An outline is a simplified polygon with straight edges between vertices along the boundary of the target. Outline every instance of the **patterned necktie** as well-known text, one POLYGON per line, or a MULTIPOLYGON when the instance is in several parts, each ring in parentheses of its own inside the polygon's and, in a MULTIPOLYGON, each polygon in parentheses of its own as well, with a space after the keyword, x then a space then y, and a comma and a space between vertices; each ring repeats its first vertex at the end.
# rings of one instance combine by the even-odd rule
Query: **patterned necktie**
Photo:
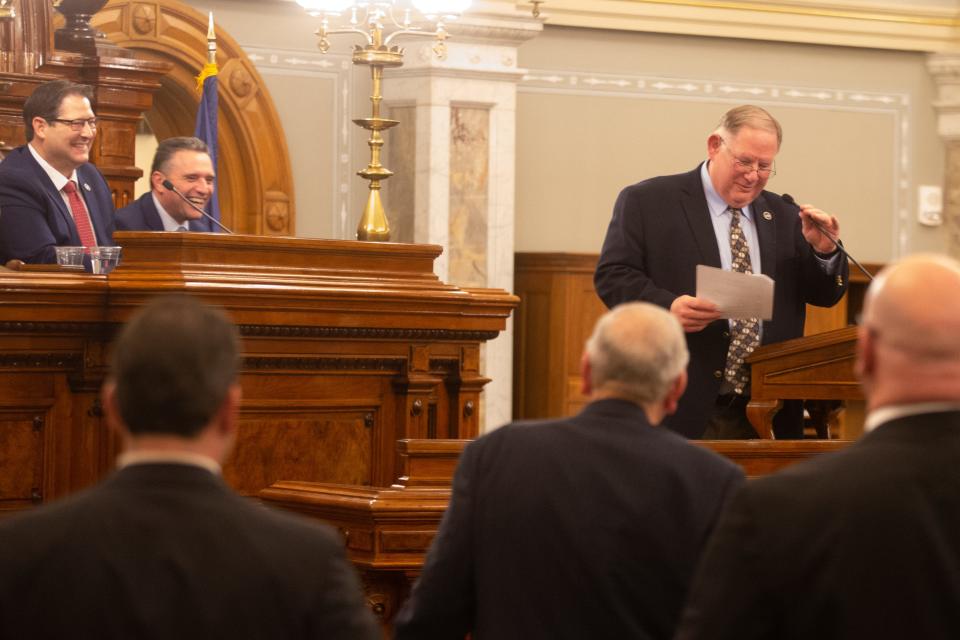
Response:
MULTIPOLYGON (((728 350, 725 371, 725 380, 732 384, 736 393, 742 395, 749 387, 750 374, 744 359, 759 346, 759 318, 754 318, 731 320, 731 340, 728 350)), ((731 269, 738 272, 753 273, 749 249, 740 222, 741 208, 728 208, 731 214, 730 231, 730 245, 732 257, 731 269)))
POLYGON ((68 181, 62 190, 67 194, 73 219, 77 228, 79 237, 82 245, 88 248, 87 253, 89 253, 89 247, 93 247, 97 246, 96 238, 90 218, 86 207, 80 195, 77 191, 77 185, 72 181, 68 181))

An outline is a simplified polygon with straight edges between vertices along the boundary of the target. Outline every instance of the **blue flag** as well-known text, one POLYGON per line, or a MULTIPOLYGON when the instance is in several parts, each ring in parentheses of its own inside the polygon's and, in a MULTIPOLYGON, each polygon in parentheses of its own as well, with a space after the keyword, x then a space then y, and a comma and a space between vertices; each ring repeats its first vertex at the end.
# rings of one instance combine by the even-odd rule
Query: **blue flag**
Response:
MULTIPOLYGON (((198 87, 202 92, 197 117, 194 136, 206 142, 215 172, 217 171, 218 158, 218 68, 215 63, 206 65, 198 78, 198 87)), ((213 195, 206 206, 207 213, 219 221, 221 218, 220 213, 217 182, 215 178, 213 195)), ((221 229, 206 218, 191 222, 191 228, 198 230, 217 232, 221 229)))

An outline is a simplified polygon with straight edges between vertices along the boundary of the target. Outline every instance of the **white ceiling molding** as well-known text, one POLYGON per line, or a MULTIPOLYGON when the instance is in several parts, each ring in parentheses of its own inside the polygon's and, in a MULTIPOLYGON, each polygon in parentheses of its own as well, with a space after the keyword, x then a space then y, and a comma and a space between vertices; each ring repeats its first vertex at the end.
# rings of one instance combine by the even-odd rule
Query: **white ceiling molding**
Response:
MULTIPOLYGON (((551 25, 746 39, 932 52, 960 52, 960 2, 953 0, 777 0, 547 0, 540 5, 541 18, 551 25)), ((507 3, 519 8, 531 8, 531 3, 517 0, 485 0, 474 5, 507 3)))

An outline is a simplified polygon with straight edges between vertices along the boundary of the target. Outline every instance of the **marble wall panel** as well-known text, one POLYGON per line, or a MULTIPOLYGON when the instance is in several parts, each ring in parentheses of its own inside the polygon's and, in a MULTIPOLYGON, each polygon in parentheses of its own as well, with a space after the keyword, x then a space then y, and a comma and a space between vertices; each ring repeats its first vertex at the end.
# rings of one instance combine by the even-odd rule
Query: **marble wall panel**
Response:
POLYGON ((489 186, 489 162, 490 114, 489 109, 464 106, 453 106, 451 110, 450 131, 450 152, 449 281, 460 286, 477 287, 489 286, 487 276, 487 237, 489 186))

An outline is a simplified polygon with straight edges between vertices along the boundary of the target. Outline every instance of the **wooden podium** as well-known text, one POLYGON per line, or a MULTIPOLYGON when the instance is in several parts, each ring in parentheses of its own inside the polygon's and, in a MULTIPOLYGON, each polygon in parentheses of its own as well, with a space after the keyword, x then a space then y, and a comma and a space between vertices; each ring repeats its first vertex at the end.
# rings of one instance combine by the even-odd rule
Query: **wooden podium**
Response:
POLYGON ((432 271, 439 246, 191 233, 116 233, 115 242, 124 248, 120 266, 107 276, 51 270, 55 266, 0 274, 0 514, 66 495, 99 479, 112 468, 118 442, 101 420, 98 393, 107 369, 112 336, 137 306, 157 294, 183 291, 225 308, 239 326, 243 341, 242 387, 244 393, 237 446, 223 473, 229 484, 249 497, 281 479, 387 487, 398 475, 397 439, 472 438, 478 434, 481 390, 488 380, 480 372, 480 344, 499 335, 518 299, 502 290, 462 289, 441 282, 432 271))
POLYGON ((772 420, 785 399, 824 400, 863 400, 864 396, 854 373, 857 328, 852 326, 760 347, 747 360, 751 366, 751 399, 747 407, 748 418, 761 438, 772 439, 772 420))

